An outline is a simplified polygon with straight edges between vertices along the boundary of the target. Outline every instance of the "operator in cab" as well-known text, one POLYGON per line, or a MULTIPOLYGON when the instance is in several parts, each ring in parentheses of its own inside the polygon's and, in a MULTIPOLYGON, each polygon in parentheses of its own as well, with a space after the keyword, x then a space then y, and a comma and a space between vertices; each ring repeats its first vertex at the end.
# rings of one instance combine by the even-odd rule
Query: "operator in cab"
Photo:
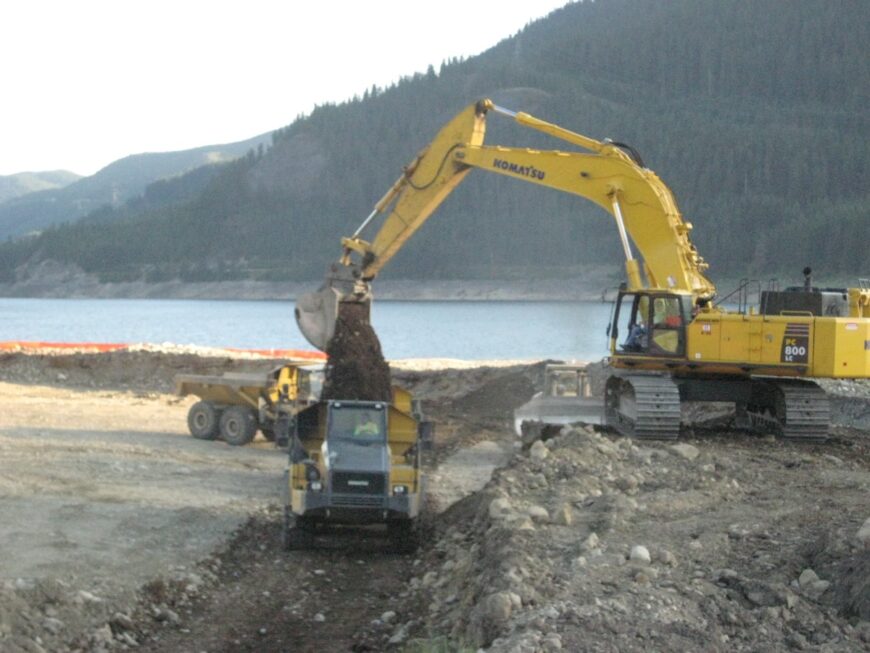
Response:
POLYGON ((370 412, 367 411, 360 414, 356 425, 354 429, 354 437, 372 437, 380 434, 380 428, 377 421, 373 417, 370 412))

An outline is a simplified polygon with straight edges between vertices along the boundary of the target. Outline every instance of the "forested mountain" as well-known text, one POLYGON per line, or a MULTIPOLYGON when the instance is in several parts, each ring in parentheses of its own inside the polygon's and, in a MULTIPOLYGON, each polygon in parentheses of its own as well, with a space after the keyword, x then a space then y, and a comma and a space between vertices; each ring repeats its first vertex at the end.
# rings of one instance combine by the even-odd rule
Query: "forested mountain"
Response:
POLYGON ((58 184, 48 190, 33 187, 32 192, 9 198, 0 204, 0 238, 15 237, 59 223, 70 222, 106 206, 118 206, 128 199, 140 195, 150 182, 179 175, 198 167, 232 160, 245 155, 249 150, 269 144, 270 136, 266 134, 236 143, 206 146, 182 151, 131 155, 110 164, 92 176, 72 179, 76 183, 58 184))
MULTIPOLYGON (((339 252, 339 237, 350 234, 420 148, 459 110, 482 96, 599 139, 606 137, 631 144, 673 190, 685 218, 696 226, 692 238, 711 266, 711 276, 765 275, 798 270, 806 264, 826 273, 870 276, 867 255, 870 227, 866 163, 870 146, 870 59, 867 55, 870 3, 862 0, 602 0, 567 5, 479 56, 451 62, 339 105, 325 105, 273 134, 273 147, 223 166, 193 199, 108 209, 101 218, 49 230, 40 237, 0 247, 0 274, 12 280, 15 267, 29 260, 49 258, 77 264, 108 279, 224 279, 228 278, 317 279, 339 252)), ((584 200, 477 171, 461 186, 386 269, 384 276, 411 278, 496 278, 549 275, 571 265, 622 261, 616 230, 608 216, 584 200)), ((562 144, 491 116, 485 141, 490 144, 565 148, 562 144)))
POLYGON ((0 203, 33 192, 61 188, 78 180, 81 176, 72 172, 61 170, 55 171, 33 172, 24 172, 6 176, 0 176, 0 203))

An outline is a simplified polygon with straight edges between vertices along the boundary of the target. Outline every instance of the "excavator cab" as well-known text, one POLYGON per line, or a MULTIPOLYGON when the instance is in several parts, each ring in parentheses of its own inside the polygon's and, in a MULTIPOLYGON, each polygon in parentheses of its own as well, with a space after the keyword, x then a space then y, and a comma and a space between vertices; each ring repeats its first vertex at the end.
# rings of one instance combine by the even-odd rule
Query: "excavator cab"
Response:
POLYGON ((692 299, 689 295, 659 291, 645 291, 621 291, 617 297, 610 334, 611 342, 611 353, 615 356, 642 356, 676 358, 685 357, 686 339, 686 325, 692 320, 692 299))

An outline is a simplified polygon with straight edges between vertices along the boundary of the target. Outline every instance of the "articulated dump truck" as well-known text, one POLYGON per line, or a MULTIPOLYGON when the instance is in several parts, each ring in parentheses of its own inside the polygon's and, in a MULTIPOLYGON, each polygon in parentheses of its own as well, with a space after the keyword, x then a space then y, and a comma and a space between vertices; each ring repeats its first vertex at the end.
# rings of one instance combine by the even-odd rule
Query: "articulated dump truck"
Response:
POLYGON ((284 516, 282 539, 285 549, 299 549, 313 547, 318 532, 332 525, 383 525, 393 546, 401 552, 412 552, 418 545, 419 523, 424 497, 424 481, 421 465, 422 451, 430 445, 433 432, 432 423, 423 421, 418 405, 406 391, 394 386, 392 402, 341 400, 322 401, 298 413, 294 421, 289 450, 289 461, 284 480, 284 516))
POLYGON ((296 414, 315 403, 319 397, 323 374, 322 366, 292 361, 265 373, 227 373, 220 375, 176 375, 176 393, 180 396, 194 395, 201 399, 190 407, 188 415, 188 427, 192 436, 199 439, 212 440, 220 438, 230 445, 241 446, 251 442, 259 429, 265 439, 286 447, 291 424, 296 414))

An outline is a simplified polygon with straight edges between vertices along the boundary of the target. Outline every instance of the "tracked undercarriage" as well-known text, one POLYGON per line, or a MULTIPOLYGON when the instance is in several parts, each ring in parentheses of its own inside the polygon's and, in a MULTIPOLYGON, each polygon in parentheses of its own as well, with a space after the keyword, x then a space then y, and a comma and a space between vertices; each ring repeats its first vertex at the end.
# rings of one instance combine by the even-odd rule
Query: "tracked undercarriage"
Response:
POLYGON ((627 436, 646 439, 674 439, 678 437, 680 424, 680 397, 679 388, 670 377, 652 373, 647 374, 629 374, 611 377, 608 381, 605 392, 605 417, 607 425, 627 436))
POLYGON ((759 432, 774 433, 788 439, 812 441, 822 441, 826 439, 830 418, 830 403, 824 391, 815 383, 806 380, 754 379, 752 384, 750 401, 737 403, 737 427, 759 432))
POLYGON ((608 426, 629 437, 664 440, 677 438, 680 430, 680 401, 733 401, 736 408, 735 424, 738 428, 800 441, 825 441, 830 421, 830 403, 824 391, 813 381, 767 377, 749 379, 733 378, 700 379, 684 378, 656 373, 627 372, 612 375, 607 383, 605 393, 605 419, 608 426))

